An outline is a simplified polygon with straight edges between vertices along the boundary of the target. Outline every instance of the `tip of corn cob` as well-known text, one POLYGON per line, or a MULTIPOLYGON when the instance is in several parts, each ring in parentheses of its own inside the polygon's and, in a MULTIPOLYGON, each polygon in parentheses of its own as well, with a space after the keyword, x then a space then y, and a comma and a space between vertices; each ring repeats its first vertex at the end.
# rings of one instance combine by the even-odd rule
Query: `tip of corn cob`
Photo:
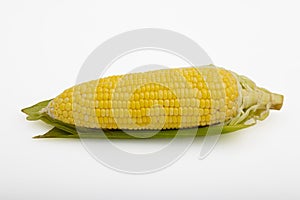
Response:
POLYGON ((272 93, 271 96, 271 104, 270 109, 279 110, 281 109, 283 104, 284 98, 284 96, 280 94, 272 93))

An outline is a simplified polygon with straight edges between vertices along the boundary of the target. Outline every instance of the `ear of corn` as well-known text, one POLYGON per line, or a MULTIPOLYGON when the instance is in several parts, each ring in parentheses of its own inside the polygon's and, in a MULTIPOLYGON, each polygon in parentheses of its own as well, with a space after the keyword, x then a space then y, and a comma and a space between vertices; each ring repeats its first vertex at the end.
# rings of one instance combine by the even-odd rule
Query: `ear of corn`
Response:
POLYGON ((238 130, 255 124, 257 120, 263 120, 269 115, 269 109, 281 109, 284 96, 272 93, 262 88, 257 87, 250 79, 236 74, 230 71, 212 66, 196 67, 161 70, 117 76, 113 76, 91 81, 77 85, 68 89, 53 99, 23 110, 27 114, 29 120, 42 120, 57 127, 49 132, 47 136, 65 136, 69 133, 76 136, 75 126, 91 130, 104 129, 113 136, 125 137, 120 129, 133 130, 166 130, 161 132, 166 136, 166 132, 172 129, 201 127, 199 134, 203 134, 206 126, 218 124, 224 122, 223 132, 238 130))

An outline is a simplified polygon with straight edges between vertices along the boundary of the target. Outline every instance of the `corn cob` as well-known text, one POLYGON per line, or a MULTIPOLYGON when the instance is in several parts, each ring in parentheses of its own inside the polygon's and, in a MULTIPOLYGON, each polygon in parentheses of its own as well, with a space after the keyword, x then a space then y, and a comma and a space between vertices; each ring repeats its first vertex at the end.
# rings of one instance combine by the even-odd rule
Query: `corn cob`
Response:
POLYGON ((195 127, 212 125, 224 122, 227 125, 234 125, 251 123, 255 123, 257 119, 262 120, 267 117, 270 109, 280 110, 283 102, 283 96, 278 94, 272 93, 262 88, 258 87, 248 78, 222 68, 211 66, 168 69, 108 77, 83 83, 70 88, 66 90, 52 100, 42 109, 37 112, 63 123, 87 128, 106 129, 151 130, 189 128, 195 127))

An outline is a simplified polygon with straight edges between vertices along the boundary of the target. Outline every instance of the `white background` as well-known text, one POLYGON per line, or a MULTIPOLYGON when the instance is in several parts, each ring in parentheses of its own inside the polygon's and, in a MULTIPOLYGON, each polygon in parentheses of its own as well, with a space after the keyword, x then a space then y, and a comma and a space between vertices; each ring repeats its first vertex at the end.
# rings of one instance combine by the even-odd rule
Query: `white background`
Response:
MULTIPOLYGON (((182 1, 115 1, 17 1, 0 1, 0 85, 1 89, 0 192, 0 199, 70 199, 205 199, 300 199, 300 194, 300 136, 298 128, 299 110, 299 73, 300 61, 299 56, 300 38, 299 13, 300 6, 297 1, 182 1), (130 175, 117 172, 103 166, 91 157, 78 140, 54 139, 34 140, 30 137, 47 131, 50 127, 38 122, 28 122, 19 110, 39 101, 54 97, 64 89, 74 84, 79 69, 90 52, 104 41, 117 34, 134 29, 148 27, 163 28, 179 32, 194 40, 206 50, 214 63, 250 77, 258 84, 286 96, 282 110, 272 112, 269 118, 249 129, 222 136, 213 152, 204 160, 197 160, 202 139, 198 138, 184 156, 177 162, 164 170, 152 174, 140 175, 130 175)), ((127 146, 135 145, 128 141, 127 146)))

